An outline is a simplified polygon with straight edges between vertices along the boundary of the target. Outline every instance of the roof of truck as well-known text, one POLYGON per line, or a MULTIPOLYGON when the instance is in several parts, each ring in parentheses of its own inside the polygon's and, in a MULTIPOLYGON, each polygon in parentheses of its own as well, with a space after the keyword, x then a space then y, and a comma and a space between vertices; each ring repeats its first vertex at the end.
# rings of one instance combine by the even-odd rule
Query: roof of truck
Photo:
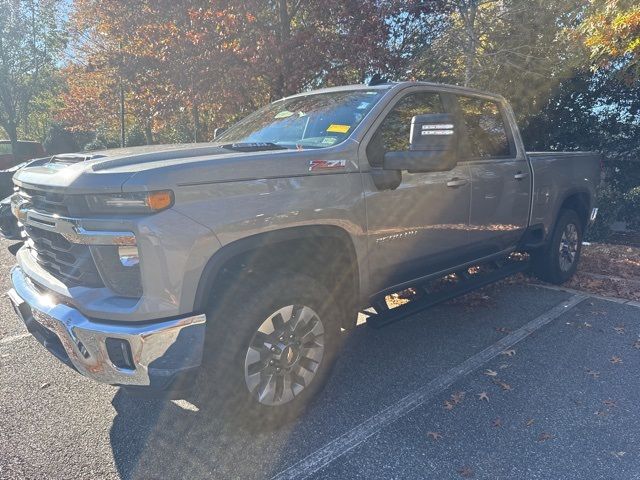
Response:
POLYGON ((325 88, 303 92, 284 98, 280 100, 313 94, 318 94, 345 91, 363 90, 367 91, 378 90, 397 90, 413 86, 423 86, 446 90, 453 92, 493 97, 497 99, 503 99, 500 95, 468 87, 463 86, 440 83, 421 81, 405 81, 401 82, 388 82, 375 85, 359 84, 348 85, 325 88))

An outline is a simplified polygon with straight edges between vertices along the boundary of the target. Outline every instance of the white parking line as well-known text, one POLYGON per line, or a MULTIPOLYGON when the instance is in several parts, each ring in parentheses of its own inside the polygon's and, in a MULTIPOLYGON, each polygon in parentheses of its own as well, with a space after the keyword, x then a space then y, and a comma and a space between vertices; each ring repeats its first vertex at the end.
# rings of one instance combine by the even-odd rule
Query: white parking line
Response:
POLYGON ((307 478, 348 452, 382 429, 428 401, 448 388, 463 377, 476 370, 492 359, 560 316, 589 297, 588 295, 576 294, 502 339, 497 343, 474 355, 458 366, 450 370, 445 374, 431 381, 418 390, 406 396, 396 403, 383 410, 275 476, 271 480, 303 479, 307 478))
POLYGON ((31 336, 31 334, 29 333, 23 333, 25 334, 20 334, 7 337, 3 338, 0 339, 0 344, 6 344, 14 342, 31 336))
POLYGON ((585 295, 591 298, 599 300, 607 301, 615 303, 622 304, 634 307, 640 307, 640 303, 632 300, 621 298, 600 295, 578 290, 573 289, 561 286, 554 285, 550 285, 535 283, 528 283, 528 285, 556 291, 560 291, 568 293, 585 295))

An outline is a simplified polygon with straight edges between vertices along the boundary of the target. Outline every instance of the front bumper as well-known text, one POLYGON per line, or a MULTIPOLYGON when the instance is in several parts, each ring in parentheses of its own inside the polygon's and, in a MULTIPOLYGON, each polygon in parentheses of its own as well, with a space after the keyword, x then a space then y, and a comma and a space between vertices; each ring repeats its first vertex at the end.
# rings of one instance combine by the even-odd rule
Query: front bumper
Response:
POLYGON ((26 325, 30 333, 54 355, 66 364, 86 376, 102 383, 126 386, 144 386, 159 390, 166 390, 178 376, 192 372, 200 366, 203 354, 206 318, 203 314, 161 321, 128 324, 123 322, 113 323, 98 322, 86 317, 77 310, 52 295, 39 291, 18 266, 14 267, 11 274, 13 288, 8 293, 14 309, 26 325), (129 344, 118 353, 113 350, 113 344, 119 346, 129 344))

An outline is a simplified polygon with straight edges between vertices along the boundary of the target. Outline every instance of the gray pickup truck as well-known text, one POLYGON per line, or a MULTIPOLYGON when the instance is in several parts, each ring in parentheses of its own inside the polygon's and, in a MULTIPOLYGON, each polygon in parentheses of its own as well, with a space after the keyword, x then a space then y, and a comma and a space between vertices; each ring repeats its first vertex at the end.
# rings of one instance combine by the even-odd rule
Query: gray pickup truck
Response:
POLYGON ((12 208, 25 238, 11 274, 10 300, 31 333, 55 356, 88 378, 142 393, 164 393, 175 397, 194 384, 244 407, 247 412, 276 417, 295 415, 323 385, 347 329, 354 327, 360 310, 381 305, 385 296, 487 261, 506 259, 514 251, 530 252, 532 268, 544 281, 564 283, 576 270, 584 230, 595 217, 595 190, 601 175, 597 153, 526 153, 511 108, 502 97, 459 87, 417 82, 333 87, 297 95, 271 103, 228 129, 212 144, 143 147, 57 157, 16 172, 12 208))

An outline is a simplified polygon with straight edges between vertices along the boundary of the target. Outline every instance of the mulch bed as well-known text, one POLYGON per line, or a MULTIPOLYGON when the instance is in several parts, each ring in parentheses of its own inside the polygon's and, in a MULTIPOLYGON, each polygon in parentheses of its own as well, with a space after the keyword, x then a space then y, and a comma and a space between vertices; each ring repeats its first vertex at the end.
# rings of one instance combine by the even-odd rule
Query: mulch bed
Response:
POLYGON ((640 248, 625 245, 603 244, 592 243, 583 247, 581 260, 576 275, 563 286, 600 295, 609 296, 637 301, 640 301, 640 248))

